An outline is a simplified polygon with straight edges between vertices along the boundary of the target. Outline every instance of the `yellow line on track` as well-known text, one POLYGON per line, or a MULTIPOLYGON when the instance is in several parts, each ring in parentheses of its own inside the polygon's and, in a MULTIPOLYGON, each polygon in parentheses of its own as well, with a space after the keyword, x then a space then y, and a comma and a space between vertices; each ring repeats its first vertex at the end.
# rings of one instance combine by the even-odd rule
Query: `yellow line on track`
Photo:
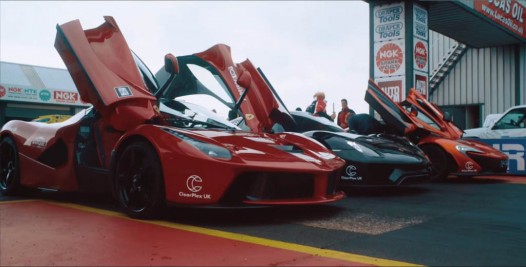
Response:
MULTIPOLYGON (((367 264, 381 266, 423 266, 410 263, 371 257, 355 254, 332 250, 318 248, 302 245, 263 238, 211 229, 207 228, 188 225, 171 222, 156 220, 139 220, 131 218, 122 213, 118 212, 89 207, 77 204, 42 200, 42 202, 49 203, 55 205, 79 210, 128 220, 143 223, 161 226, 169 228, 191 232, 211 236, 269 247, 302 253, 311 255, 357 263, 367 264)), ((7 201, 2 203, 6 204, 10 203, 25 202, 23 201, 7 201)))

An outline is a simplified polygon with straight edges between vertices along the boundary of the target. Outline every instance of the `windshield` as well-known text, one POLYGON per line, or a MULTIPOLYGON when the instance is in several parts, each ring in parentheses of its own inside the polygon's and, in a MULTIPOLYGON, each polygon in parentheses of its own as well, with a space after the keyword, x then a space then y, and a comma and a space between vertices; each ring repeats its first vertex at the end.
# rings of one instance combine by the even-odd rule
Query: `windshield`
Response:
POLYGON ((156 92, 159 88, 157 82, 157 81, 152 73, 149 69, 139 57, 132 51, 131 52, 133 53, 131 53, 140 73, 143 80, 148 89, 152 94, 156 92))
MULTIPOLYGON (((440 131, 441 131, 441 129, 439 125, 430 117, 425 114, 421 109, 417 108, 417 115, 416 117, 423 122, 440 131)), ((409 113, 411 113, 411 106, 405 105, 403 105, 404 109, 409 113)), ((415 106, 414 108, 416 108, 415 106)))
POLYGON ((493 128, 494 129, 511 129, 526 128, 526 108, 517 108, 519 109, 512 110, 506 114, 497 122, 493 128))
POLYGON ((172 126, 183 128, 195 128, 210 129, 219 128, 233 130, 237 130, 241 129, 214 112, 202 106, 198 105, 179 99, 175 99, 173 100, 161 100, 160 111, 163 112, 165 120, 172 126))

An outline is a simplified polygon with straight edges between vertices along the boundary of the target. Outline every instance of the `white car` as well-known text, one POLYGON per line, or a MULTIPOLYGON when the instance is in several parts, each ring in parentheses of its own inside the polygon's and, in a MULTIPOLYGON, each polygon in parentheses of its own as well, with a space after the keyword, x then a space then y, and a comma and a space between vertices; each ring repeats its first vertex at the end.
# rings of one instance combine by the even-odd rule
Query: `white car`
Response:
POLYGON ((507 110, 501 117, 488 127, 469 129, 465 130, 463 138, 477 138, 488 139, 511 138, 526 138, 526 105, 521 105, 519 106, 515 106, 507 110))
POLYGON ((499 113, 497 114, 491 114, 487 115, 485 119, 483 124, 483 128, 491 128, 497 120, 498 121, 502 116, 503 115, 499 113))

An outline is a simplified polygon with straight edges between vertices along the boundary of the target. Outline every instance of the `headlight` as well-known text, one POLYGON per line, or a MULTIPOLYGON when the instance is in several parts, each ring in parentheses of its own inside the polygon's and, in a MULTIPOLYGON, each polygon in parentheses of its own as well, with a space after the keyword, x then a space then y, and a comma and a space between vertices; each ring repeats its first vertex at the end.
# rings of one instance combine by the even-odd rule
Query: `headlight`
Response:
POLYGON ((373 150, 365 146, 359 144, 359 143, 347 140, 347 144, 354 149, 368 156, 376 157, 380 157, 380 154, 379 154, 373 150))
POLYGON ((229 160, 231 159, 231 155, 228 149, 223 147, 208 143, 201 141, 180 133, 166 128, 162 128, 167 132, 179 138, 188 143, 207 155, 213 158, 229 160))
POLYGON ((483 152, 475 148, 469 146, 463 145, 456 145, 456 149, 460 152, 464 153, 465 154, 467 152, 484 153, 483 152))

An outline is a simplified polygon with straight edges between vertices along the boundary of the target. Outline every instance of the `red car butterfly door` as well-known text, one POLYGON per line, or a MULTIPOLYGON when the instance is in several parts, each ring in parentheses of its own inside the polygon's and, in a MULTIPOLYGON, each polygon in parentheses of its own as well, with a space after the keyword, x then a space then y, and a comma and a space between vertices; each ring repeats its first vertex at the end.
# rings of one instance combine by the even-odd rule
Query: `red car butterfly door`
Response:
POLYGON ((145 85, 127 43, 115 21, 112 17, 104 17, 106 22, 95 29, 83 30, 79 20, 76 20, 57 26, 57 32, 55 46, 66 65, 76 85, 82 100, 92 104, 108 121, 115 129, 123 131, 134 127, 159 115, 156 106, 156 99, 149 91, 145 85))
POLYGON ((270 117, 272 111, 280 107, 269 90, 260 90, 266 85, 262 78, 253 74, 255 70, 252 64, 247 60, 240 64, 235 64, 232 59, 230 47, 223 44, 218 44, 205 51, 195 55, 206 61, 217 69, 225 81, 226 85, 237 102, 247 89, 242 87, 238 82, 242 75, 250 77, 248 92, 244 100, 240 103, 240 108, 244 116, 246 124, 252 131, 259 132, 265 132, 270 131, 274 122, 270 117))

